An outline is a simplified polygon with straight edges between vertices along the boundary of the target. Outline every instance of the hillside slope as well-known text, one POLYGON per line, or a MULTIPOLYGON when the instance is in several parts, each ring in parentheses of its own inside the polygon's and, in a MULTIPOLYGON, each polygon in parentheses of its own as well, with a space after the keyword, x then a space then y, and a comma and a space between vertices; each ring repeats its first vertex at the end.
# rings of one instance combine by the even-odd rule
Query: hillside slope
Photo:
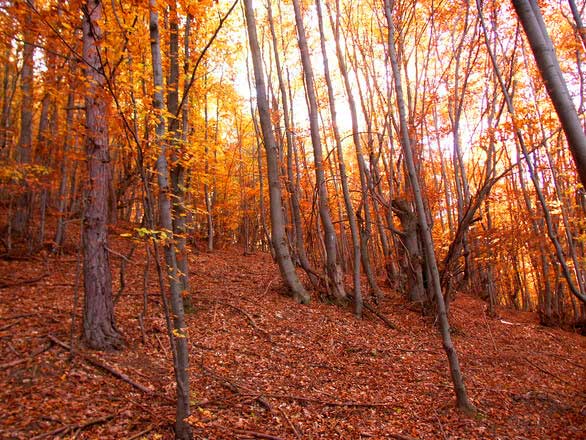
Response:
MULTIPOLYGON (((413 439, 497 439, 586 438, 586 338, 565 331, 539 326, 533 315, 501 310, 499 319, 486 318, 482 301, 461 294, 452 306, 453 338, 459 352, 470 396, 481 412, 475 417, 462 416, 455 410, 446 359, 432 321, 410 310, 400 297, 390 291, 379 309, 400 328, 394 331, 370 313, 358 322, 349 310, 315 301, 309 306, 299 306, 283 295, 277 268, 266 254, 243 256, 238 248, 191 255, 191 272, 195 310, 188 318, 190 341, 193 414, 191 420, 198 439, 271 438, 294 439, 413 439)), ((154 392, 146 393, 79 356, 70 364, 67 351, 51 342, 49 334, 68 344, 77 261, 75 255, 0 261, 0 438, 13 439, 49 438, 108 439, 172 439, 174 384, 169 351, 153 262, 148 277, 148 309, 143 324, 145 341, 137 318, 142 309, 145 253, 144 246, 138 247, 126 267, 125 288, 116 305, 118 323, 129 347, 120 353, 82 352, 154 392)), ((120 256, 129 254, 130 242, 113 236, 113 279, 119 284, 120 256)), ((75 323, 79 332, 82 298, 75 323)))

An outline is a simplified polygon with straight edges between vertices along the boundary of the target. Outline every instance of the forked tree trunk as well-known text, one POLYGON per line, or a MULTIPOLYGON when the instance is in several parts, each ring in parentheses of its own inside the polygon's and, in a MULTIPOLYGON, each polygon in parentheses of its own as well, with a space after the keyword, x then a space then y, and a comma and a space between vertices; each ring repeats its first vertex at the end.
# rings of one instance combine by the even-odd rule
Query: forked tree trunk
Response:
MULTIPOLYGON (((360 236, 361 258, 363 268, 376 301, 383 296, 376 281, 376 277, 372 268, 369 257, 368 246, 371 236, 371 217, 369 205, 369 179, 368 170, 364 158, 359 131, 358 116, 355 99, 352 90, 340 40, 339 2, 336 2, 336 21, 334 21, 330 10, 330 23, 333 30, 339 69, 343 80, 351 118, 352 128, 352 137, 355 148, 359 171, 362 202, 361 206, 364 212, 364 220, 357 215, 360 236)), ((356 212, 360 213, 361 209, 356 212)))
POLYGON ((251 52, 251 56, 255 77, 258 112, 266 153, 269 184, 271 228, 272 228, 271 241, 275 252, 275 256, 282 276, 295 300, 301 303, 309 303, 310 297, 297 276, 290 254, 286 239, 285 222, 283 214, 280 181, 279 182, 278 153, 276 143, 272 129, 271 119, 268 100, 266 94, 264 74, 261 55, 257 33, 252 0, 244 0, 245 15, 251 52))
POLYGON ((166 132, 165 119, 161 112, 164 108, 163 95, 163 77, 158 16, 156 0, 150 0, 150 18, 149 22, 154 85, 153 106, 158 113, 156 129, 156 140, 160 148, 159 156, 156 165, 159 188, 159 228, 167 234, 167 238, 164 243, 164 251, 171 296, 171 301, 173 316, 173 329, 170 333, 177 390, 177 396, 175 430, 175 439, 180 440, 189 440, 193 438, 191 427, 186 419, 190 414, 190 402, 188 366, 188 338, 184 316, 184 309, 181 286, 176 256, 176 246, 173 233, 172 206, 170 198, 170 183, 167 158, 167 147, 165 137, 166 132))
POLYGON ((341 138, 337 124, 337 112, 335 102, 335 98, 329 68, 324 32, 321 3, 321 0, 316 0, 316 7, 318 15, 318 21, 320 33, 320 42, 324 67, 324 75, 326 80, 332 124, 338 157, 338 160, 343 196, 351 232, 354 259, 353 266, 354 300, 354 309, 355 315, 360 319, 362 315, 363 301, 361 290, 360 269, 361 256, 360 237, 357 221, 351 199, 343 153, 341 138))
POLYGON ((337 250, 336 233, 331 216, 328 192, 323 162, 323 156, 318 119, 319 115, 312 68, 299 1, 293 0, 298 39, 309 108, 309 116, 311 139, 313 148, 319 212, 324 231, 324 242, 326 253, 326 270, 329 290, 332 297, 338 301, 346 300, 346 293, 344 287, 342 270, 337 260, 337 250))
POLYGON ((396 98, 400 121, 401 137, 401 143, 405 158, 405 163, 414 197, 417 214, 423 242, 427 264, 431 273, 432 287, 437 304, 440 329, 444 347, 447 355, 458 408, 468 412, 475 412, 475 408, 468 397, 457 355, 451 339, 449 324, 441 288, 441 284, 431 231, 427 221, 424 202, 415 167, 409 136, 406 114, 406 109, 401 82, 401 77, 395 49, 394 28, 392 13, 392 0, 384 0, 385 14, 388 27, 388 51, 394 79, 396 98))
POLYGON ((295 242, 295 250, 301 266, 307 274, 313 284, 317 285, 317 279, 306 252, 304 236, 299 199, 299 189, 296 183, 293 171, 293 157, 295 148, 294 144, 293 133, 291 126, 291 116, 289 110, 289 103, 281 65, 277 38, 273 18, 271 3, 269 0, 267 9, 269 25, 273 44, 274 55, 283 111, 283 116, 287 149, 287 189, 290 197, 291 209, 291 216, 293 224, 295 242))
POLYGON ((87 160, 87 189, 86 206, 84 215, 83 240, 84 302, 84 316, 83 334, 85 342, 89 347, 102 350, 120 348, 122 341, 115 325, 112 296, 111 274, 109 262, 107 229, 109 182, 111 176, 108 137, 108 104, 105 88, 105 80, 98 50, 103 35, 99 21, 102 17, 102 4, 96 0, 88 0, 84 9, 83 28, 83 56, 86 63, 86 95, 85 99, 87 136, 85 141, 87 160))

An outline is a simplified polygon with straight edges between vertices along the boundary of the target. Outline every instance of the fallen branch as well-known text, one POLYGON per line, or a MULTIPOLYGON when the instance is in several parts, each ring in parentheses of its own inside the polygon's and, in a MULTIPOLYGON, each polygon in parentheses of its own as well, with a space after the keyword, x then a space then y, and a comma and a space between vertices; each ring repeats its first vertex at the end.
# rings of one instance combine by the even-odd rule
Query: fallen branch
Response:
POLYGON ((28 313, 24 314, 14 315, 12 316, 0 317, 0 321, 5 321, 9 320, 25 318, 34 316, 38 316, 37 315, 36 313, 28 313))
POLYGON ((0 281, 0 289, 3 289, 15 287, 26 285, 34 284, 40 281, 45 278, 50 274, 46 273, 40 276, 27 280, 22 280, 13 282, 5 281, 0 281))
POLYGON ((292 422, 285 411, 284 410, 284 409, 279 406, 278 407, 278 408, 281 413, 284 417, 287 422, 292 429, 298 439, 302 439, 302 435, 301 434, 298 430, 297 428, 292 422))
POLYGON ((247 387, 240 384, 234 382, 224 377, 220 376, 216 374, 205 366, 202 361, 200 364, 201 369, 207 374, 217 381, 226 388, 238 395, 251 397, 270 412, 274 412, 273 411, 272 405, 263 397, 263 393, 257 392, 247 387), (243 394, 241 390, 246 391, 243 394))
POLYGON ((4 369, 8 368, 24 363, 45 352, 52 348, 53 344, 51 341, 47 346, 41 348, 31 353, 31 355, 25 358, 20 359, 3 364, 0 365, 0 369, 4 369))
MULTIPOLYGON (((542 372, 551 376, 556 379, 562 383, 567 385, 571 387, 576 387, 576 385, 570 382, 563 379, 557 375, 543 368, 529 360, 526 356, 524 360, 531 366, 537 369, 542 372)), ((577 392, 582 395, 586 395, 586 394, 583 393, 579 391, 577 392)))
POLYGON ((255 438, 270 440, 285 440, 280 437, 275 436, 268 434, 261 433, 253 431, 246 430, 240 429, 234 429, 234 432, 245 435, 251 436, 255 438))
POLYGON ((325 406, 346 407, 362 407, 366 408, 387 407, 393 406, 394 407, 398 407, 402 406, 394 402, 371 402, 337 401, 325 401, 320 399, 300 396, 292 395, 283 395, 279 394, 263 393, 264 396, 283 400, 292 400, 320 404, 325 406))
MULTIPOLYGON (((123 373, 117 370, 111 366, 82 353, 78 352, 78 355, 87 362, 91 364, 108 372, 119 379, 129 384, 135 388, 145 393, 150 394, 154 391, 145 386, 136 382, 129 377, 123 373)), ((69 351, 70 350, 70 346, 61 341, 54 336, 49 334, 48 338, 56 344, 69 351)))
POLYGON ((20 318, 12 323, 7 325, 0 328, 0 332, 7 330, 16 325, 22 320, 20 318))
POLYGON ((135 440, 139 438, 141 438, 155 429, 155 427, 153 426, 129 437, 127 440, 135 440))
POLYGON ((381 320, 390 328, 394 330, 399 330, 399 328, 391 321, 385 316, 368 303, 364 302, 363 304, 365 308, 376 316, 381 320))
POLYGON ((320 399, 293 395, 287 395, 268 393, 261 391, 251 389, 240 384, 237 384, 226 378, 218 375, 209 369, 201 361, 200 366, 204 372, 221 383, 224 386, 236 394, 252 397, 272 412, 272 407, 263 397, 285 400, 292 400, 320 404, 325 406, 348 407, 362 407, 366 408, 385 407, 402 407, 395 402, 369 402, 339 401, 325 401, 320 399), (247 392, 242 394, 241 390, 247 392))
POLYGON ((398 440, 417 440, 419 439, 410 436, 396 433, 391 433, 386 435, 390 436, 388 437, 398 440))
POLYGON ((115 417, 119 413, 116 413, 94 419, 84 423, 73 424, 58 428, 52 431, 34 437, 29 440, 39 440, 48 437, 60 436, 72 431, 78 430, 82 430, 94 425, 107 422, 108 421, 115 417))
POLYGON ((258 332, 263 334, 266 338, 270 340, 270 334, 266 331, 258 326, 254 320, 249 313, 242 309, 230 303, 217 300, 212 300, 212 302, 218 304, 226 306, 235 310, 239 312, 244 316, 245 316, 250 325, 258 332))

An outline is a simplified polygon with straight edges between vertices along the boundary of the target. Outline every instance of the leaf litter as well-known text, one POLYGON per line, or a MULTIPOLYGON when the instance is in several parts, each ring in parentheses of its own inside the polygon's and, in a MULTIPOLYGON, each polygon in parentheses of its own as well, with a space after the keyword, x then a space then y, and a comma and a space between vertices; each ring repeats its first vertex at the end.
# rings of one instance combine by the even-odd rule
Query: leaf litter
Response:
MULTIPOLYGON (((466 416, 456 411, 446 358, 432 320, 412 311, 398 294, 387 289, 378 310, 399 327, 393 331, 370 312, 359 322, 348 309, 314 300, 309 306, 298 305, 284 295, 278 271, 269 254, 243 255, 241 249, 229 248, 210 253, 191 253, 190 270, 194 311, 187 316, 189 342, 192 414, 189 419, 196 439, 469 439, 586 438, 586 338, 570 332, 539 326, 536 315, 500 309, 498 318, 487 317, 482 300, 460 293, 450 308, 453 333, 471 399, 480 411, 475 417, 466 416)), ((125 270, 125 287, 116 304, 116 323, 126 339, 126 348, 119 352, 92 352, 81 347, 72 362, 68 351, 52 341, 52 337, 68 345, 77 258, 73 255, 0 261, 0 439, 173 439, 175 383, 154 268, 148 278, 147 313, 141 324, 138 318, 143 306, 144 247, 137 247, 125 270), (126 381, 87 359, 94 359, 130 380, 126 381)), ((113 235, 110 246, 117 254, 128 255, 131 241, 113 235)), ((121 258, 111 255, 114 293, 118 291, 121 258)), ((78 335, 83 309, 75 310, 78 335)))

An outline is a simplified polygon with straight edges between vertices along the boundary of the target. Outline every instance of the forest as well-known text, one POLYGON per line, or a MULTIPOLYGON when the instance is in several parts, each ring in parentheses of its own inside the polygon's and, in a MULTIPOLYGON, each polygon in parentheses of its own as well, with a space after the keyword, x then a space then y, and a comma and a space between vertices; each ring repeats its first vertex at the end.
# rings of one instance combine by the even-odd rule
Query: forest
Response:
POLYGON ((586 32, 583 0, 147 0, 0 0, 0 438, 13 439, 488 439, 586 439, 586 32))

